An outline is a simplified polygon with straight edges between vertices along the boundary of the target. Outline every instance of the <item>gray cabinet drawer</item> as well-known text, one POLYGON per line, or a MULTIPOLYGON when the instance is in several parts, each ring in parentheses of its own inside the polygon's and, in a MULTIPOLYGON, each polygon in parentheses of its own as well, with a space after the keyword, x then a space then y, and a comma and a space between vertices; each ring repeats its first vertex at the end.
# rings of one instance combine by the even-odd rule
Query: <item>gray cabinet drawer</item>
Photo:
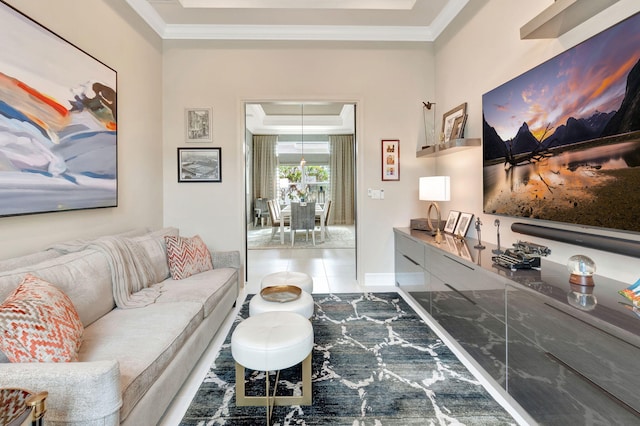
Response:
MULTIPOLYGON (((508 323, 510 328, 539 348, 551 359, 569 369, 578 376, 584 378, 584 387, 590 383, 603 391, 602 398, 608 398, 607 393, 640 414, 640 396, 637 391, 637 382, 631 378, 635 373, 640 355, 640 349, 631 343, 618 338, 599 328, 597 323, 587 323, 573 315, 569 308, 560 308, 548 303, 542 298, 527 291, 521 291, 509 285, 507 293, 507 305, 508 323)), ((569 388, 566 393, 573 392, 569 388)))
POLYGON ((419 265, 423 268, 425 267, 425 248, 424 244, 415 241, 409 238, 399 234, 395 234, 395 246, 396 250, 415 263, 419 265))
POLYGON ((436 276, 459 291, 476 290, 487 290, 504 289, 505 282, 497 277, 493 274, 486 274, 484 270, 466 264, 450 255, 444 253, 438 250, 430 249, 428 254, 429 260, 429 270, 432 275, 436 276))
POLYGON ((427 283, 425 270, 410 258, 402 253, 396 251, 395 256, 395 275, 396 285, 401 286, 423 286, 427 283))

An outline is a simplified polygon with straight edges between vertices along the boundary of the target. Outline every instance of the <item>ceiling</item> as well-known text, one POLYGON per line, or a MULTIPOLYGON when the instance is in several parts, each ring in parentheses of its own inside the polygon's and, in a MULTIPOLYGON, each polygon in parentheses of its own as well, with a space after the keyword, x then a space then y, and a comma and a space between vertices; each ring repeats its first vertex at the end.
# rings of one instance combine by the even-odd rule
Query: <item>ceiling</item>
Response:
POLYGON ((353 103, 325 102, 307 102, 303 104, 298 102, 266 102, 246 104, 246 128, 253 134, 306 135, 351 134, 355 133, 355 108, 353 103))
POLYGON ((311 40, 354 41, 434 41, 470 0, 125 0, 163 39, 256 40, 311 40))
MULTIPOLYGON (((162 39, 203 40, 277 40, 314 41, 406 41, 433 42, 465 6, 469 0, 125 0, 162 39)), ((254 134, 300 135, 303 124, 304 134, 339 134, 354 133, 354 106, 340 103, 304 103, 304 122, 300 103, 281 103, 248 104, 246 118, 247 128, 254 134)))

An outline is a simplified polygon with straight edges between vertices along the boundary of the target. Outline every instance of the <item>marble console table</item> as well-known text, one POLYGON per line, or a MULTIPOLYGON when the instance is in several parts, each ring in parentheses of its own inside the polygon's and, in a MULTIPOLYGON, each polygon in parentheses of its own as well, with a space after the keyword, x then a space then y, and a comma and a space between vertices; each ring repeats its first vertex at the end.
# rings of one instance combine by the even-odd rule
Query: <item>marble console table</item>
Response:
POLYGON ((616 291, 630 285, 596 275, 594 294, 598 302, 593 310, 581 310, 571 305, 567 298, 570 289, 566 267, 543 258, 540 270, 511 270, 492 264, 492 249, 497 247, 487 244, 484 250, 475 249, 476 240, 457 241, 450 238, 438 246, 428 233, 395 227, 395 266, 396 284, 404 288, 472 359, 540 424, 634 424, 640 422, 640 392, 635 379, 640 357, 640 318, 622 303, 627 302, 616 291))

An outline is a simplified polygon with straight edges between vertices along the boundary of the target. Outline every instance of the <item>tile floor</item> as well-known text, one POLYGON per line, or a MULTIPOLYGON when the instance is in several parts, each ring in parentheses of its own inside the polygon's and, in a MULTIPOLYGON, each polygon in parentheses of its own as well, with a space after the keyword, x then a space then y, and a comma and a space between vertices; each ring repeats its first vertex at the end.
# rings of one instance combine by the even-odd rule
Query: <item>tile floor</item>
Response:
MULTIPOLYGON (((365 290, 356 282, 355 249, 293 249, 261 250, 249 250, 247 262, 249 266, 248 271, 248 279, 239 300, 244 300, 247 294, 254 294, 259 291, 261 278, 267 274, 284 270, 305 272, 312 276, 314 281, 314 293, 346 293, 361 292, 365 290)), ((209 368, 218 349, 223 342, 238 311, 234 310, 227 318, 227 320, 210 344, 208 349, 205 353, 187 381, 166 412, 160 423, 161 426, 173 426, 178 425, 209 368)))

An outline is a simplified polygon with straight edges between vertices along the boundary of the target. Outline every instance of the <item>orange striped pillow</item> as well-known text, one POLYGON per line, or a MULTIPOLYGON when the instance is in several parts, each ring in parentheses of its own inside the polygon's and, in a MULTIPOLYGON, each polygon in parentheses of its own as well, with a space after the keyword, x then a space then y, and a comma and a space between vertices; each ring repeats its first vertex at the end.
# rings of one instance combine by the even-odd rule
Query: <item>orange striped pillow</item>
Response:
POLYGON ((63 362, 76 361, 84 329, 73 303, 63 292, 51 284, 31 274, 27 274, 20 285, 7 298, 0 306, 0 350, 6 355, 10 362, 63 362))
POLYGON ((178 280, 183 279, 198 273, 213 269, 213 266, 210 253, 207 247, 199 235, 190 238, 177 236, 165 236, 168 261, 171 275, 174 280, 178 280))

